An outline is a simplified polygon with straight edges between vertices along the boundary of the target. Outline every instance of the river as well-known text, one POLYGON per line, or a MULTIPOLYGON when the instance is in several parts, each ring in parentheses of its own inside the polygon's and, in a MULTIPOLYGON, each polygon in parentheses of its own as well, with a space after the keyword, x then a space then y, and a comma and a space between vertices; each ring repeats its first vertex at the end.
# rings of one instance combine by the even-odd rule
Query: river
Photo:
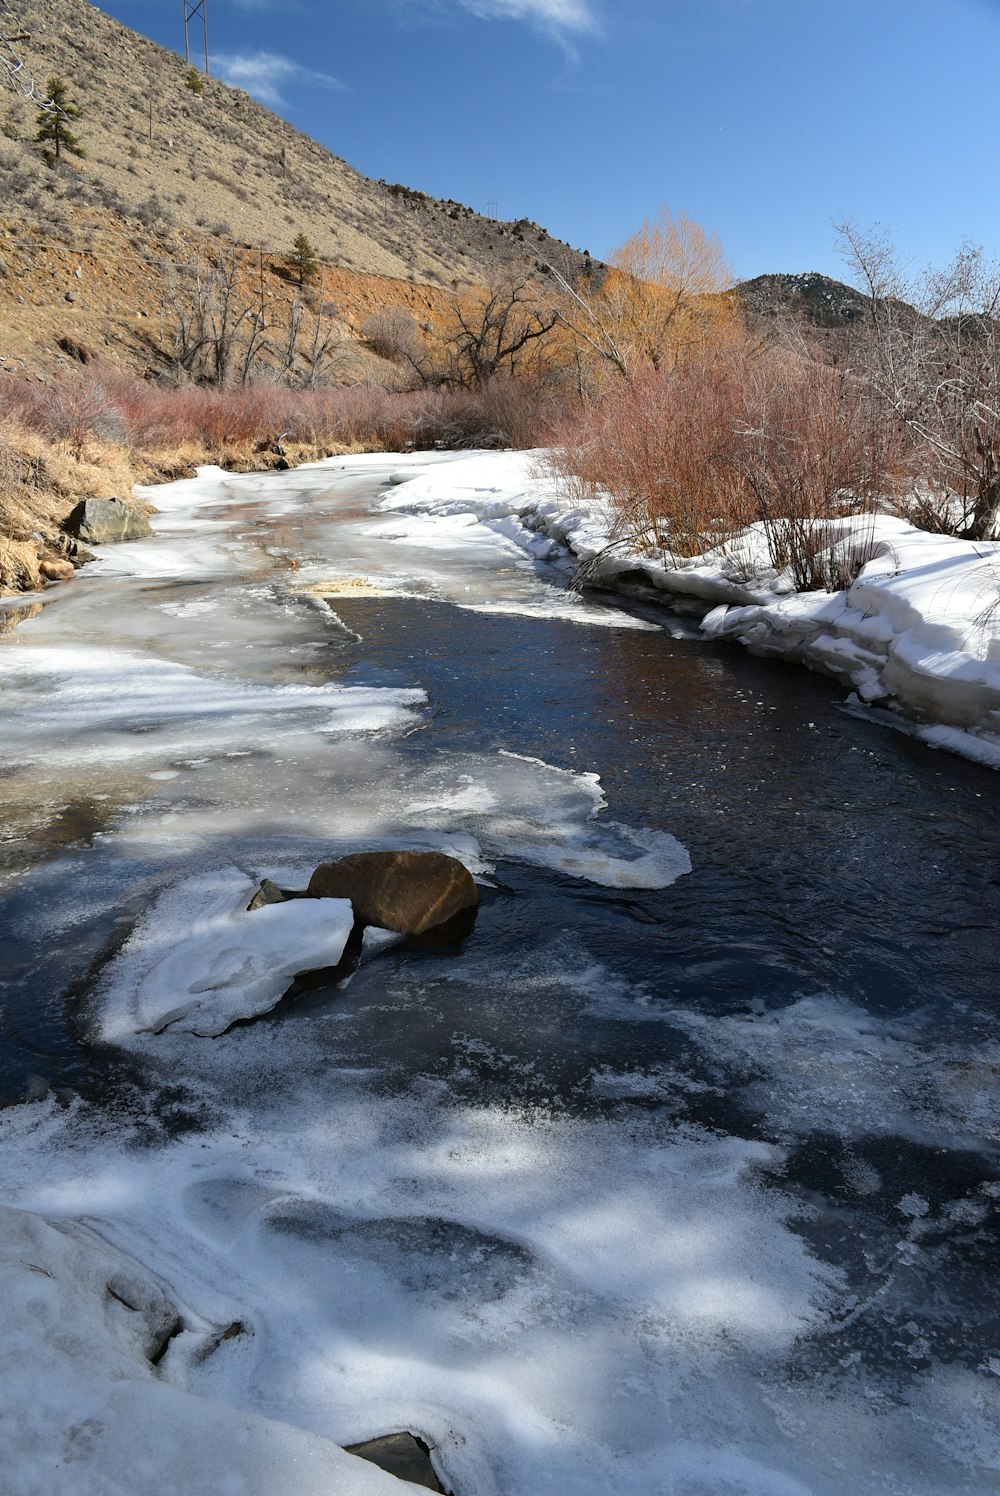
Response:
POLYGON ((193 1328, 168 1351, 162 1374, 182 1387, 347 1443, 406 1428, 424 1437, 455 1496, 653 1492, 671 1496, 995 1492, 1000 1475, 1000 1175, 999 817, 994 773, 851 715, 831 681, 700 640, 669 614, 566 594, 562 566, 534 563, 490 526, 370 512, 393 475, 430 458, 344 459, 286 474, 200 480, 163 489, 157 539, 118 548, 0 640, 5 736, 2 907, 4 1193, 8 1203, 76 1219, 153 1269, 200 1322, 254 1326, 206 1358, 193 1328), (277 1010, 215 1038, 138 1031, 128 1020, 136 931, 179 946, 214 879, 269 876, 297 888, 325 856, 381 844, 440 847, 463 857, 481 879, 481 912, 465 941, 406 943, 371 954, 346 979, 299 982, 277 1010))

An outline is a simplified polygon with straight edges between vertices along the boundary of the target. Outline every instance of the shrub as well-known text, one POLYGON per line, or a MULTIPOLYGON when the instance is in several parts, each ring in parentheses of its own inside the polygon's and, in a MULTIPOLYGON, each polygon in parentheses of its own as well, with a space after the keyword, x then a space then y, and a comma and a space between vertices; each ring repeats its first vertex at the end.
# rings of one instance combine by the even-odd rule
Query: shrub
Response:
POLYGON ((761 351, 742 340, 697 351, 667 370, 644 370, 628 379, 609 380, 599 395, 586 400, 560 431, 556 467, 588 490, 609 493, 618 512, 614 535, 639 549, 659 551, 668 563, 723 547, 754 522, 762 526, 773 568, 788 575, 797 588, 844 586, 870 556, 871 522, 853 525, 854 540, 840 540, 843 519, 866 513, 870 518, 896 486, 902 459, 895 429, 883 423, 864 383, 840 367, 816 362, 804 350, 780 346, 761 351))
POLYGON ((629 380, 611 380, 600 393, 587 399, 559 434, 558 469, 582 482, 586 490, 609 493, 619 513, 614 535, 641 549, 654 549, 673 562, 724 543, 749 521, 734 435, 739 417, 739 385, 727 360, 706 356, 665 371, 646 370, 629 380))

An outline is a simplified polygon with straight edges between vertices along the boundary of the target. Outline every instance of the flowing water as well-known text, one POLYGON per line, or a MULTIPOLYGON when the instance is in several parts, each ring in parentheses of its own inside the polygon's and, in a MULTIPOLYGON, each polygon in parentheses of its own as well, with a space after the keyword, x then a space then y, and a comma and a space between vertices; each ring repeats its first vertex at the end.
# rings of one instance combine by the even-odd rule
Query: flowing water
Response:
POLYGON ((831 682, 691 638, 665 614, 635 614, 563 593, 560 567, 533 564, 497 529, 470 521, 368 512, 404 459, 369 457, 264 477, 202 479, 163 489, 157 539, 120 548, 0 639, 4 720, 1 979, 6 1199, 47 1214, 79 1217, 157 1272, 194 1316, 162 1365, 176 1383, 349 1444, 407 1428, 430 1443, 443 1482, 461 1496, 651 1492, 678 1495, 995 1492, 1000 1482, 1000 1293, 998 819, 994 774, 846 714, 831 682), (339 852, 394 844, 454 851, 481 877, 482 904, 471 936, 375 949, 350 972, 297 982, 281 1006, 214 1039, 136 1021, 143 973, 188 941, 209 895, 266 876, 300 889, 315 863, 339 852), (194 1323, 254 1327, 206 1356, 194 1323))

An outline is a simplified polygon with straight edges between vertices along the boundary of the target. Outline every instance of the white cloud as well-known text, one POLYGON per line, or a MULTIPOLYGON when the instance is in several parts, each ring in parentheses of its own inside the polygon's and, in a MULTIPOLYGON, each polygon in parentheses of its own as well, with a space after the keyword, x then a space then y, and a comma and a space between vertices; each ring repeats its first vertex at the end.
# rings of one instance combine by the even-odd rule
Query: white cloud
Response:
POLYGON ((479 17, 523 20, 532 21, 554 31, 566 32, 571 31, 581 32, 597 30, 597 19, 590 0, 459 0, 463 7, 479 17))
POLYGON ((306 87, 332 89, 340 89, 345 86, 332 76, 308 68, 281 54, 261 50, 253 53, 229 53, 213 54, 211 58, 212 69, 224 82, 243 89, 265 104, 276 106, 287 103, 283 91, 287 87, 306 87))

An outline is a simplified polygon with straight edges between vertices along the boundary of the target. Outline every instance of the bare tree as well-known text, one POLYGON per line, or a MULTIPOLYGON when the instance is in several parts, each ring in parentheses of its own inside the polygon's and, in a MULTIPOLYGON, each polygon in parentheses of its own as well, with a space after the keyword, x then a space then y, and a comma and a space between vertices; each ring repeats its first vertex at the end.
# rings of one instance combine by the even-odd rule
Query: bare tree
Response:
POLYGON ((882 404, 886 419, 898 421, 912 444, 915 475, 958 513, 949 526, 973 540, 1000 536, 1000 269, 986 260, 982 250, 965 244, 950 264, 912 280, 903 271, 884 232, 860 232, 847 223, 840 230, 846 256, 869 300, 866 325, 851 354, 882 404))
POLYGON ((470 389, 481 388, 499 373, 514 375, 523 372, 529 355, 552 331, 559 319, 557 311, 542 304, 536 291, 526 277, 506 276, 490 288, 453 301, 443 338, 448 357, 437 382, 470 389))
POLYGON ((174 374, 219 386, 250 379, 267 347, 268 324, 262 279, 255 293, 248 296, 242 287, 238 259, 232 254, 208 265, 199 258, 192 263, 172 267, 168 272, 165 303, 161 315, 161 352, 174 374))
POLYGON ((560 319, 580 346, 593 357, 627 379, 645 366, 658 371, 692 348, 713 341, 739 321, 734 302, 723 294, 733 281, 718 239, 683 213, 672 215, 664 205, 655 221, 648 220, 612 254, 610 266, 573 284, 556 267, 548 266, 563 296, 560 319))

